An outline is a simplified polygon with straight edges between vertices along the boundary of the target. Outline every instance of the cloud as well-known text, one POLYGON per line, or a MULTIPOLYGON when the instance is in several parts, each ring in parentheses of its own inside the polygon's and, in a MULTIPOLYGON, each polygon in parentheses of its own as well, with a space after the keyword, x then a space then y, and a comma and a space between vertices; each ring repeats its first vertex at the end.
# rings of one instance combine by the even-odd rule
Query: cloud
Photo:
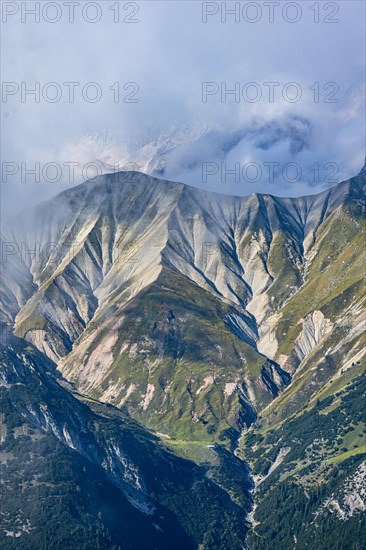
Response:
POLYGON ((337 2, 340 11, 334 15, 320 3, 319 23, 314 23, 314 2, 301 2, 302 16, 296 24, 284 20, 281 7, 272 24, 262 6, 262 18, 256 23, 245 22, 242 11, 239 22, 229 14, 223 24, 220 2, 211 4, 220 10, 202 23, 202 2, 140 2, 138 13, 132 16, 138 23, 123 22, 122 18, 131 17, 131 8, 120 2, 120 22, 113 23, 113 2, 101 2, 102 18, 95 24, 85 22, 77 9, 74 23, 69 23, 63 10, 61 21, 52 24, 45 21, 21 23, 19 13, 3 25, 3 81, 31 87, 38 81, 43 94, 57 92, 46 84, 54 81, 61 87, 61 99, 53 104, 41 97, 37 104, 29 94, 23 102, 20 92, 8 97, 3 106, 3 128, 2 161, 18 163, 19 171, 2 183, 3 206, 6 212, 42 199, 74 183, 65 169, 58 181, 50 182, 41 171, 38 184, 31 175, 22 178, 21 162, 28 169, 35 165, 75 163, 75 183, 84 177, 86 164, 96 161, 107 170, 110 166, 134 163, 146 171, 208 189, 243 195, 254 191, 296 195, 316 192, 355 173, 361 168, 364 157, 364 83, 365 55, 363 49, 365 4, 357 1, 337 2), (103 93, 96 103, 85 100, 82 94, 95 92, 90 82, 95 82, 103 93), (251 163, 261 165, 262 177, 256 182, 254 172, 245 174, 245 166, 251 163), (297 181, 289 168, 289 177, 283 175, 288 163, 298 163, 302 173, 297 181), (202 170, 203 163, 218 163, 219 171, 207 178, 202 170), (74 103, 69 101, 67 82, 76 82, 74 103), (238 162, 240 166, 240 177, 225 175, 224 170, 231 170, 238 162), (264 167, 275 162, 272 181, 264 167), (211 93, 205 97, 206 83, 211 83, 211 93), (326 23, 327 18, 339 18, 339 23, 326 23), (332 163, 337 163, 337 172, 332 179, 332 163), (293 102, 298 91, 302 97, 293 102), (259 100, 252 101, 257 91, 259 100))

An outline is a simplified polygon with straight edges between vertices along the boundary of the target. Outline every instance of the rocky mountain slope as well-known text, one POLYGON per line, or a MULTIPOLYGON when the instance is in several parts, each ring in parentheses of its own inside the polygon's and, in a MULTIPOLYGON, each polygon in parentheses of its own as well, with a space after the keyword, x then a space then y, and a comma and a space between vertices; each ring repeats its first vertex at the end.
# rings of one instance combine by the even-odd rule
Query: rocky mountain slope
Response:
POLYGON ((220 546, 239 547, 244 544, 247 527, 245 517, 250 505, 251 484, 247 469, 241 461, 218 450, 210 467, 198 466, 173 454, 158 439, 115 408, 101 405, 72 392, 50 361, 25 342, 13 337, 1 351, 0 389, 1 393, 0 435, 1 493, 0 535, 3 548, 101 548, 106 549, 197 548, 200 543, 213 548, 216 541, 220 546), (221 484, 216 483, 215 476, 220 476, 221 484), (240 490, 233 488, 231 484, 237 484, 240 490))
MULTIPOLYGON (((255 194, 248 197, 233 197, 209 193, 178 183, 165 181, 132 171, 97 177, 11 219, 2 232, 3 265, 1 322, 4 336, 13 333, 45 361, 53 362, 71 385, 73 392, 99 403, 109 403, 156 433, 175 454, 213 467, 218 455, 226 465, 232 460, 250 463, 256 475, 266 479, 254 491, 257 506, 252 519, 262 514, 261 524, 266 533, 265 500, 269 498, 264 489, 287 464, 298 469, 301 481, 306 474, 309 447, 318 436, 315 429, 294 457, 292 440, 314 416, 318 422, 323 405, 331 408, 325 419, 340 412, 338 405, 354 386, 354 400, 361 398, 359 378, 364 368, 364 197, 366 168, 359 175, 321 194, 291 199, 255 194)), ((362 476, 363 470, 359 460, 366 449, 357 444, 336 487, 323 477, 329 504, 337 499, 332 492, 359 485, 346 475, 362 476), (352 456, 354 470, 347 465, 352 456)), ((238 514, 250 509, 249 480, 243 472, 243 485, 233 491, 233 477, 216 466, 209 475, 240 503, 238 514)), ((268 548, 292 548, 297 533, 305 541, 300 511, 294 533, 271 537, 268 548)), ((193 538, 206 548, 237 548, 232 540, 225 546, 215 546, 201 534, 193 538)), ((334 462, 342 451, 334 442, 341 436, 341 422, 331 435, 334 462)), ((335 513, 316 496, 317 507, 307 513, 335 513)), ((280 497, 277 505, 280 514, 286 513, 280 497)), ((262 547, 268 542, 259 529, 262 547)), ((244 535, 236 528, 232 531, 242 540, 244 535)), ((256 547, 255 532, 249 540, 256 547)), ((40 428, 50 431, 50 424, 40 428)))

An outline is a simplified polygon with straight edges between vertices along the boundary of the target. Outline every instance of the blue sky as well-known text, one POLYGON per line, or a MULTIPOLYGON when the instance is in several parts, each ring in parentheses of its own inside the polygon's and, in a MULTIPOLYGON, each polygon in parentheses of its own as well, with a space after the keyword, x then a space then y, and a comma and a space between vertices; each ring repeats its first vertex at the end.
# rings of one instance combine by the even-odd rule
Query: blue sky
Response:
MULTIPOLYGON (((52 7, 35 22, 34 16, 21 12, 20 3, 4 1, 2 31, 2 79, 6 86, 2 106, 2 161, 8 163, 2 185, 3 206, 7 211, 36 202, 82 180, 79 167, 95 161, 112 165, 127 160, 138 163, 150 153, 164 157, 165 177, 223 193, 246 195, 254 191, 293 196, 318 192, 338 181, 355 174, 362 167, 365 148, 365 117, 363 99, 365 91, 365 2, 348 0, 344 2, 270 2, 274 21, 269 21, 269 5, 264 2, 240 2, 237 15, 224 14, 220 2, 119 2, 119 21, 115 22, 117 2, 75 3, 74 22, 69 21, 70 12, 64 2, 57 2, 59 11, 52 7), (74 182, 70 181, 70 170, 64 169, 58 181, 42 177, 42 168, 52 162, 62 167, 74 162, 76 167, 74 182), (169 151, 147 146, 141 158, 141 147, 171 134, 176 147, 169 151), (41 168, 38 184, 27 172, 36 162, 41 168), (31 93, 22 97, 21 92, 35 87, 40 86, 39 103, 31 93), (70 103, 68 82, 74 82, 75 101, 70 103), (91 101, 98 90, 102 94, 99 101, 91 101), (61 91, 60 100, 52 102, 54 95, 61 91), (263 173, 258 179, 254 172, 259 168, 263 173), (84 4, 91 5, 83 15, 84 4), (301 168, 301 176, 292 171, 301 168), (95 24, 89 21, 100 16, 95 24), (269 178, 269 166, 274 168, 269 178)), ((234 8, 236 2, 226 2, 226 10, 234 8)), ((26 2, 30 10, 36 3, 26 2)))

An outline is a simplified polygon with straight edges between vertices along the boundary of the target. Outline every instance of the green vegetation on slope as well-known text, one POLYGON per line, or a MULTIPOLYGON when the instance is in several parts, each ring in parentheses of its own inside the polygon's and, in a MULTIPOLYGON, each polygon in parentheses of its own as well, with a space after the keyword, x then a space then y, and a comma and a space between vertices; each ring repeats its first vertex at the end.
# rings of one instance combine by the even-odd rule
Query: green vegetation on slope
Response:
POLYGON ((354 378, 349 385, 345 384, 342 390, 316 402, 315 406, 268 430, 255 425, 242 441, 241 452, 251 463, 254 474, 258 475, 255 497, 256 509, 254 517, 256 524, 249 537, 249 546, 254 549, 289 550, 293 548, 300 549, 315 547, 324 550, 335 547, 339 550, 358 549, 360 541, 365 539, 365 513, 358 509, 353 510, 345 499, 349 483, 353 476, 357 479, 357 472, 366 458, 366 413, 364 405, 366 394, 366 379, 363 374, 354 378), (335 500, 346 515, 342 521, 337 514, 337 508, 331 504, 335 500), (278 463, 275 469, 269 470, 277 459, 278 463))
MULTIPOLYGON (((260 407, 272 401, 274 391, 279 391, 272 377, 276 368, 251 346, 234 335, 225 322, 225 318, 234 311, 230 305, 217 299, 184 277, 168 269, 164 269, 157 281, 120 310, 113 310, 112 321, 106 313, 105 320, 97 334, 93 332, 93 327, 88 327, 78 347, 82 349, 83 341, 87 343, 85 354, 78 359, 77 352, 63 362, 62 371, 89 395, 127 408, 131 415, 151 428, 180 440, 202 441, 211 442, 236 440, 243 426, 249 426, 255 418, 255 412, 249 400, 250 391, 260 407), (92 365, 89 376, 98 375, 99 363, 92 360, 100 348, 103 352, 116 324, 118 328, 111 346, 110 357, 102 360, 110 362, 99 385, 93 388, 83 387, 82 381, 83 371, 78 366, 78 360, 85 365, 92 365)), ((280 384, 286 385, 278 368, 280 384)))

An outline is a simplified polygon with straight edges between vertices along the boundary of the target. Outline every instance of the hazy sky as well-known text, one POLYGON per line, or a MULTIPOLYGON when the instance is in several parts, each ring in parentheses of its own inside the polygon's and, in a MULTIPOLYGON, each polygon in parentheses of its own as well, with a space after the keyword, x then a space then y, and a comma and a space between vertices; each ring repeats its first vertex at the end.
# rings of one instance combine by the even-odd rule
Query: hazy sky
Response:
POLYGON ((40 2, 38 20, 25 10, 37 10, 36 2, 2 2, 2 169, 3 208, 7 211, 38 201, 95 173, 90 161, 105 166, 130 162, 146 170, 151 157, 161 159, 165 166, 165 177, 225 193, 245 195, 254 191, 293 196, 317 192, 359 171, 365 156, 365 115, 363 99, 365 92, 365 5, 364 1, 328 2, 226 2, 173 1, 149 2, 40 2), (153 143, 163 134, 160 144, 153 143))

